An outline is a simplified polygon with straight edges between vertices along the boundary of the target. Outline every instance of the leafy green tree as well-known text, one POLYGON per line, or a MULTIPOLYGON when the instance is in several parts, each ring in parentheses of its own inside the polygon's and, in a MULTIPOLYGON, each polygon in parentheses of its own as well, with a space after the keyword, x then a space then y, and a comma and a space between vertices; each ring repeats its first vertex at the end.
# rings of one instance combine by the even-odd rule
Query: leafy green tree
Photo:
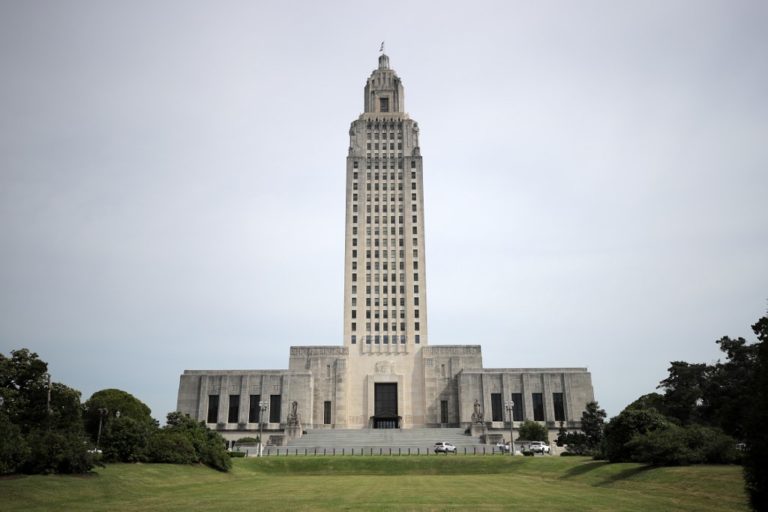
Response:
POLYGON ((752 395, 752 385, 756 372, 759 344, 747 344, 743 338, 731 339, 726 336, 717 341, 721 349, 726 355, 725 361, 719 361, 711 368, 709 378, 705 390, 703 405, 703 413, 706 424, 722 428, 726 433, 740 440, 744 438, 746 419, 750 414, 752 406, 751 401, 744 398, 752 395))
POLYGON ((195 421, 188 415, 177 412, 172 412, 167 415, 166 426, 161 430, 182 434, 189 440, 195 450, 196 461, 222 471, 228 471, 231 467, 231 460, 226 450, 226 442, 220 434, 207 428, 204 423, 195 421))
POLYGON ((109 461, 134 462, 148 461, 148 447, 150 439, 157 429, 156 425, 152 422, 137 420, 133 418, 120 416, 119 418, 112 418, 102 433, 100 446, 103 450, 104 460, 109 461))
POLYGON ((105 389, 95 392, 85 403, 83 409, 85 427, 93 442, 98 441, 106 461, 139 462, 147 459, 147 449, 150 437, 158 427, 157 423, 151 416, 151 411, 149 407, 131 394, 125 391, 117 389, 105 389), (99 428, 101 422, 101 435, 99 439, 99 428))
POLYGON ((548 442, 548 431, 546 427, 534 421, 526 420, 519 428, 519 439, 529 441, 541 441, 548 442))
POLYGON ((768 423, 768 316, 764 316, 755 323, 752 327, 759 341, 757 345, 754 370, 748 384, 750 391, 748 395, 741 397, 742 401, 747 402, 749 407, 745 420, 744 437, 747 449, 744 465, 745 480, 750 499, 750 504, 755 511, 763 511, 768 510, 768 451, 768 437, 764 431, 768 423))
POLYGON ((625 446, 631 461, 668 466, 705 463, 716 464, 725 464, 737 462, 739 458, 733 438, 723 433, 720 429, 695 425, 684 427, 670 423, 663 427, 640 434, 635 435, 625 446))
POLYGON ((562 427, 558 434, 556 444, 561 447, 565 446, 567 448, 567 452, 576 455, 584 455, 590 452, 590 449, 588 443, 587 435, 582 432, 568 432, 562 427))
POLYGON ((586 447, 592 450, 596 449, 602 442, 604 435, 606 413, 605 410, 601 409, 596 401, 591 401, 586 406, 585 410, 582 414, 581 423, 581 429, 586 437, 586 447))
POLYGON ((666 407, 663 395, 656 392, 643 395, 627 406, 626 409, 654 409, 666 416, 666 407))
POLYGON ((659 388, 664 389, 665 414, 669 417, 676 419, 679 424, 684 425, 699 422, 707 384, 712 368, 706 364, 692 364, 681 361, 672 361, 668 370, 669 376, 659 384, 659 388))
POLYGON ((637 435, 642 435, 666 427, 670 424, 669 420, 655 409, 625 408, 620 414, 609 421, 605 428, 605 455, 610 462, 622 462, 631 461, 632 450, 626 445, 637 435))
POLYGON ((86 431, 95 440, 98 433, 99 424, 102 420, 102 431, 112 421, 116 418, 130 418, 136 421, 151 424, 157 424, 151 416, 151 411, 149 407, 131 394, 125 391, 117 389, 105 389, 96 392, 85 402, 83 413, 86 431), (108 411, 106 415, 100 414, 102 409, 108 411))
POLYGON ((79 391, 59 383, 50 383, 47 363, 39 359, 38 355, 26 349, 12 351, 10 358, 0 353, 0 394, 3 404, 0 408, 0 436, 4 438, 0 444, 0 472, 22 471, 30 473, 71 472, 85 472, 91 469, 94 463, 84 435, 79 391))
POLYGON ((198 461, 198 457, 195 450, 194 446, 185 433, 165 429, 161 429, 153 433, 148 444, 148 457, 152 462, 161 463, 184 464, 192 464, 198 461))
POLYGON ((8 415, 4 413, 0 405, 0 475, 17 472, 21 465, 29 455, 29 450, 18 426, 10 422, 8 415))
POLYGON ((26 349, 11 351, 11 357, 7 357, 0 352, 0 394, 4 402, 3 408, 8 415, 10 422, 18 426, 23 434, 28 433, 32 428, 42 425, 47 419, 47 363, 39 359, 38 355, 26 349))
POLYGON ((86 439, 83 431, 74 429, 66 430, 54 430, 40 429, 32 431, 28 437, 28 444, 31 452, 22 465, 21 470, 26 473, 35 474, 41 473, 45 474, 54 473, 85 473, 91 470, 95 464, 94 457, 87 449, 86 439))

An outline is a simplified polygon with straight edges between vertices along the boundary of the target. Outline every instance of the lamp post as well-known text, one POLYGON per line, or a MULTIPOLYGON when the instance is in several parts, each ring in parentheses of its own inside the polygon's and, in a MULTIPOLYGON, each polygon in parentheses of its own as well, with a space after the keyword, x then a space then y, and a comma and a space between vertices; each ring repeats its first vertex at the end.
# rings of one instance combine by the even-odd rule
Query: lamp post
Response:
POLYGON ((513 415, 514 407, 514 401, 510 400, 505 401, 505 407, 509 414, 510 422, 510 452, 511 456, 515 456, 514 432, 513 434, 514 424, 514 419, 513 415))
POLYGON ((260 414, 259 417, 260 430, 259 443, 259 457, 263 456, 263 426, 265 413, 268 407, 268 402, 262 399, 259 403, 260 414))
POLYGON ((109 412, 107 408, 100 408, 98 409, 99 415, 99 424, 97 436, 96 446, 96 450, 100 449, 99 448, 100 437, 102 428, 102 423, 104 418, 108 413, 109 412))

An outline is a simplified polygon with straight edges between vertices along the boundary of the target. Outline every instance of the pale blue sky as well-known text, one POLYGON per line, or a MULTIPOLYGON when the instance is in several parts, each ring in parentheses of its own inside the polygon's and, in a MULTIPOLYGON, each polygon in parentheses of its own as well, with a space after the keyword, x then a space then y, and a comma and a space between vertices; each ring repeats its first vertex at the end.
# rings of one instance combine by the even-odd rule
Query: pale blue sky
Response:
POLYGON ((768 7, 764 2, 712 1, 391 2, 385 7, 357 2, 0 1, 0 352, 27 346, 49 362, 54 378, 82 391, 85 398, 101 388, 121 387, 147 403, 159 420, 174 408, 179 374, 185 369, 286 368, 290 345, 342 344, 344 174, 349 123, 361 113, 365 79, 375 67, 381 40, 405 86, 406 109, 420 124, 424 174, 430 338, 431 344, 482 344, 485 367, 589 366, 598 400, 612 415, 658 384, 671 360, 712 361, 719 357, 715 340, 724 335, 752 337, 749 326, 766 311, 768 292, 768 7))

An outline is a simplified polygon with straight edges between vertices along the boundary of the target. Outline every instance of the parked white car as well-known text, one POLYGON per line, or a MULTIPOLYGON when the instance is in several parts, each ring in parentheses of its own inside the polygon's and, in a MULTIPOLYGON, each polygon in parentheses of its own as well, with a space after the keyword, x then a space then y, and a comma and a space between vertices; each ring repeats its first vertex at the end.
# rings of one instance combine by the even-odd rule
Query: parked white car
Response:
POLYGON ((456 448, 453 444, 445 442, 437 442, 434 446, 434 453, 456 453, 456 448))
POLYGON ((545 454, 543 453, 550 454, 550 447, 548 444, 541 441, 534 441, 530 443, 530 448, 529 448, 532 453, 540 453, 545 454))

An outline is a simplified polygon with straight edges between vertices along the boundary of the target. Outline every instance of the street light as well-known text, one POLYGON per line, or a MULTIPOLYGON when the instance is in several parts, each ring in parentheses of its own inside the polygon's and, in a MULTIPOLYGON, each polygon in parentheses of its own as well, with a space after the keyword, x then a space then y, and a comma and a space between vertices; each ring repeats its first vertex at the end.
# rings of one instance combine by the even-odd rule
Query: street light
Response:
POLYGON ((509 414, 510 422, 510 452, 511 456, 515 456, 515 449, 513 428, 514 428, 513 414, 514 408, 514 401, 510 400, 505 401, 505 407, 509 414))
POLYGON ((109 412, 107 408, 98 408, 99 416, 99 424, 97 436, 96 446, 96 450, 100 449, 99 448, 99 445, 102 427, 102 423, 104 418, 108 413, 109 412))
POLYGON ((262 455, 263 449, 263 426, 265 413, 268 407, 268 402, 264 400, 259 401, 259 407, 260 411, 259 420, 260 427, 259 446, 259 457, 263 456, 262 455))

